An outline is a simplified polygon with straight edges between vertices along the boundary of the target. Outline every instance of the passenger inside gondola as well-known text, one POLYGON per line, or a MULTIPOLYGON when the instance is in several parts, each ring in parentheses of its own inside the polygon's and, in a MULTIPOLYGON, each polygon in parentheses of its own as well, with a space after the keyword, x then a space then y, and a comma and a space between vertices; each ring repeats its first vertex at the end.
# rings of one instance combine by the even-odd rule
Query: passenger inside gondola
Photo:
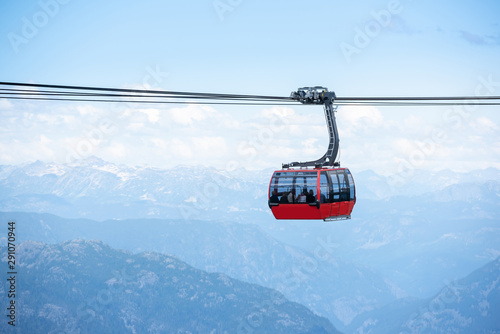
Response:
POLYGON ((306 202, 309 203, 315 203, 316 201, 316 199, 314 195, 313 190, 309 190, 309 192, 306 198, 306 202))
POLYGON ((272 195, 270 198, 270 203, 279 203, 279 199, 277 195, 277 191, 275 190, 273 190, 272 195))
POLYGON ((281 197, 279 203, 281 204, 285 204, 289 203, 288 200, 288 192, 285 191, 281 197))
POLYGON ((297 196, 296 201, 296 203, 306 203, 306 191, 308 190, 304 190, 301 194, 297 196))

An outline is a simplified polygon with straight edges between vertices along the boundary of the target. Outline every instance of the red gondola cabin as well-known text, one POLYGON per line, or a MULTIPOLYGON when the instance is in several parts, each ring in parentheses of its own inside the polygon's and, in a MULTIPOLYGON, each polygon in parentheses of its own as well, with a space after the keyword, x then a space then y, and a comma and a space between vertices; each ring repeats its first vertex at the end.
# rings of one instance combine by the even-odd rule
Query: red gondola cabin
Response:
POLYGON ((270 182, 268 198, 268 202, 273 214, 276 219, 317 219, 330 220, 349 219, 356 200, 355 187, 353 178, 350 172, 347 168, 323 168, 319 169, 288 169, 275 171, 270 182))

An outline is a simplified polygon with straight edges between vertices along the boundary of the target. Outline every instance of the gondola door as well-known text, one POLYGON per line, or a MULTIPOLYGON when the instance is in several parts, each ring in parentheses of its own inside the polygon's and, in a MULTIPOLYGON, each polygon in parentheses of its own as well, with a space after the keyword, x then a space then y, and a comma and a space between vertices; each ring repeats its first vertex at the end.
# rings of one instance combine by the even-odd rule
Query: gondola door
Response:
POLYGON ((339 180, 339 191, 340 195, 339 212, 338 214, 341 216, 346 215, 349 210, 350 203, 349 184, 345 170, 338 170, 337 172, 337 176, 339 180))
POLYGON ((331 209, 330 216, 338 216, 340 211, 339 212, 340 206, 341 194, 340 190, 338 174, 336 170, 330 170, 332 171, 328 171, 329 177, 330 175, 331 189, 331 209))
POLYGON ((330 178, 326 171, 321 171, 319 180, 320 208, 320 212, 322 219, 327 218, 331 216, 332 202, 332 187, 331 183, 330 178))

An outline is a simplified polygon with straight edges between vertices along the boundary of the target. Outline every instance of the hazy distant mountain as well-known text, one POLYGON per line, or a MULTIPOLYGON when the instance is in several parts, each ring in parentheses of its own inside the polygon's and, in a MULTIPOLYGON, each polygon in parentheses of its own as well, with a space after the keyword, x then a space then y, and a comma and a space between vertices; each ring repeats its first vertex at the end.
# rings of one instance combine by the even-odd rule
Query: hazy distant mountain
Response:
POLYGON ((348 332, 365 333, 448 333, 500 333, 500 258, 496 259, 462 279, 450 283, 432 298, 424 300, 400 300, 382 308, 361 315, 349 328, 348 332))
POLYGON ((76 220, 65 219, 46 214, 10 213, 0 213, 0 220, 17 220, 19 236, 22 240, 34 240, 55 243, 74 238, 99 239, 116 248, 125 249, 133 252, 152 251, 173 255, 198 268, 211 272, 220 272, 241 280, 279 290, 289 299, 303 304, 318 314, 328 318, 338 328, 346 325, 359 314, 394 300, 404 295, 403 291, 371 269, 343 260, 337 256, 330 240, 326 237, 318 243, 317 250, 311 253, 279 242, 262 231, 256 225, 202 221, 164 220, 132 220, 96 222, 84 219, 76 220))
POLYGON ((493 168, 462 173, 447 171, 432 173, 416 170, 395 182, 394 176, 384 177, 370 171, 354 173, 358 198, 351 220, 327 224, 314 221, 276 221, 270 214, 266 201, 268 182, 273 170, 256 172, 242 169, 230 172, 200 167, 180 167, 168 170, 140 167, 118 166, 96 158, 91 158, 70 164, 53 164, 38 162, 20 166, 0 166, 0 208, 4 211, 48 212, 65 217, 81 218, 86 217, 98 220, 127 218, 126 222, 97 222, 78 220, 79 229, 69 230, 65 219, 32 217, 39 226, 39 236, 48 242, 57 242, 78 237, 105 239, 113 246, 134 250, 153 250, 170 253, 202 269, 221 271, 236 277, 271 287, 278 287, 279 276, 273 276, 276 270, 287 277, 289 286, 298 287, 288 292, 281 286, 283 292, 332 320, 341 329, 355 317, 397 297, 408 296, 426 298, 435 294, 448 282, 464 276, 500 255, 500 171, 493 168), (314 262, 323 244, 328 245, 334 260, 314 262), (261 231, 248 227, 234 227, 235 222, 259 225, 261 231), (145 221, 144 217, 169 219, 163 222, 145 221), (134 235, 142 236, 136 241, 130 238, 134 235))
MULTIPOLYGON (((108 219, 151 218, 222 219, 246 222, 250 219, 266 219, 270 214, 267 205, 267 190, 273 170, 251 171, 240 169, 233 171, 224 171, 213 168, 180 166, 176 168, 165 170, 147 167, 131 167, 113 164, 95 157, 91 157, 68 164, 45 163, 38 161, 30 164, 15 166, 0 166, 0 207, 5 211, 48 212, 66 217, 77 218, 85 217, 100 220, 108 219)), ((473 184, 479 187, 487 181, 496 180, 496 184, 491 185, 498 193, 500 177, 500 171, 492 168, 464 173, 445 171, 430 173, 415 170, 411 175, 396 178, 380 176, 369 170, 354 174, 358 199, 380 200, 398 196, 419 196, 428 193, 434 193, 456 184, 473 184)), ((454 196, 443 195, 442 199, 449 201, 464 197, 455 191, 454 196)), ((471 200, 475 195, 467 195, 471 200)), ((357 206, 354 215, 359 213, 357 206)), ((477 188, 474 192, 483 191, 477 188)))
POLYGON ((500 180, 491 180, 480 183, 461 183, 448 186, 438 191, 412 196, 396 196, 382 200, 358 199, 353 214, 352 220, 330 224, 298 221, 294 222, 260 224, 263 228, 275 238, 311 251, 316 248, 320 239, 329 237, 335 248, 335 254, 345 259, 373 268, 412 296, 421 298, 433 295, 447 282, 464 276, 500 255, 500 180))
MULTIPOLYGON (((17 308, 17 329, 24 333, 312 333, 339 333, 327 320, 317 316, 303 306, 287 301, 279 292, 236 280, 222 274, 211 274, 193 268, 174 257, 150 252, 135 254, 115 250, 98 241, 71 240, 53 246, 37 242, 24 242, 18 246, 16 253, 21 262, 17 265, 18 279, 16 302, 17 308)), ((1 321, 2 332, 7 332, 7 322, 1 321)), ((0 287, 0 293, 4 296, 6 287, 5 281, 0 287)), ((6 258, 2 257, 2 266, 6 266, 6 258)), ((2 254, 6 254, 6 248, 1 249, 2 254)))
MULTIPOLYGON (((436 172, 431 172, 420 170, 413 170, 397 175, 381 176, 370 170, 360 172, 355 174, 355 180, 360 198, 374 200, 387 199, 396 196, 418 196, 441 191, 450 186, 460 184, 470 184, 479 185, 492 180, 500 181, 500 170, 493 168, 489 168, 482 170, 474 170, 467 172, 456 172, 449 170, 443 170, 436 172)), ((452 200, 452 198, 446 198, 446 200, 452 200)))
POLYGON ((267 184, 272 173, 237 170, 230 173, 213 168, 180 166, 176 168, 167 170, 145 167, 130 167, 109 163, 93 157, 70 164, 56 164, 37 162, 20 166, 0 166, 0 206, 5 211, 48 212, 71 218, 87 217, 93 219, 159 218, 175 218, 204 219, 208 216, 212 219, 232 217, 242 221, 250 215, 260 214, 268 216, 267 199, 267 184))

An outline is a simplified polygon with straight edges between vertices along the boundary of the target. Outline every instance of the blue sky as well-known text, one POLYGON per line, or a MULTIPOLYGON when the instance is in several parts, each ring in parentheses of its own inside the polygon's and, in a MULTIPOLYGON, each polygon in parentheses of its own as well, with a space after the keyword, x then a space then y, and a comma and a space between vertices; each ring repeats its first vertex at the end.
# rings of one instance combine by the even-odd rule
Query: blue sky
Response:
MULTIPOLYGON (((496 1, 356 1, 267 1, 253 0, 155 1, 132 2, 114 1, 43 0, 39 1, 3 1, 0 5, 0 77, 2 81, 166 89, 175 90, 286 96, 300 86, 323 85, 336 92, 338 96, 457 95, 500 95, 500 3, 496 1)), ((178 165, 204 165, 229 169, 234 165, 255 169, 280 167, 282 162, 316 159, 326 151, 327 137, 323 113, 320 107, 274 107, 166 106, 8 101, 0 98, 0 164, 14 164, 38 160, 61 162, 93 155, 118 163, 166 168, 178 165)), ((368 169, 387 175, 418 169, 438 170, 447 168, 459 170, 493 167, 500 168, 499 107, 462 108, 341 107, 337 114, 341 143, 341 164, 358 171, 368 169)))

